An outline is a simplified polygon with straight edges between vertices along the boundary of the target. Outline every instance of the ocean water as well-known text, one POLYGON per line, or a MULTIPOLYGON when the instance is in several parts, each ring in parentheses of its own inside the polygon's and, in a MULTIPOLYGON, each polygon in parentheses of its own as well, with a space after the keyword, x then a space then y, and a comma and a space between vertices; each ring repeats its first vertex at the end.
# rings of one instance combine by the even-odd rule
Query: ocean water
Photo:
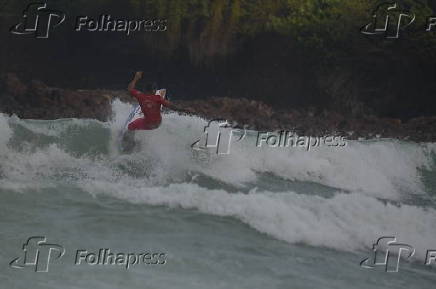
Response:
MULTIPOLYGON (((115 100, 113 121, 104 123, 94 120, 65 119, 52 121, 28 120, 0 115, 0 272, 1 288, 216 288, 236 289, 279 288, 433 288, 436 281, 436 265, 424 266, 427 250, 436 250, 436 144, 417 144, 393 140, 349 141, 344 148, 320 147, 308 151, 298 148, 259 148, 255 146, 256 132, 250 132, 243 141, 232 144, 230 155, 200 156, 192 151, 191 144, 200 137, 207 122, 200 118, 169 113, 164 115, 162 126, 158 130, 136 133, 137 148, 131 155, 118 152, 117 135, 130 109, 129 105, 115 100), (402 258, 398 273, 385 272, 384 267, 362 268, 360 262, 371 255, 373 243, 382 236, 395 236, 399 242, 413 246, 416 251, 412 259, 402 258), (97 253, 101 248, 122 254, 152 252, 161 253, 165 264, 134 264, 128 268, 123 264, 92 264, 83 260, 77 265, 77 250, 97 253), (65 251, 63 257, 49 256, 48 272, 37 272, 32 264, 18 268, 11 267, 10 262, 30 251, 24 244, 32 236, 46 236, 46 243, 61 246, 65 251)), ((44 246, 39 244, 39 256, 43 262, 44 246)))

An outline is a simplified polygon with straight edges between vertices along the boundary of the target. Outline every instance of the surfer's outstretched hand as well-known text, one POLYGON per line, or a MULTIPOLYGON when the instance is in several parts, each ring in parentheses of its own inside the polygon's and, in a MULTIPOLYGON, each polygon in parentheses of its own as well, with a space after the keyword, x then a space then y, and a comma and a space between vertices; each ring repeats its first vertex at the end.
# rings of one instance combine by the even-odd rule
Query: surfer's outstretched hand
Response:
POLYGON ((143 72, 141 71, 137 71, 135 74, 135 75, 133 79, 129 84, 128 87, 128 91, 131 92, 134 88, 135 90, 135 88, 137 81, 141 79, 143 75, 143 72))

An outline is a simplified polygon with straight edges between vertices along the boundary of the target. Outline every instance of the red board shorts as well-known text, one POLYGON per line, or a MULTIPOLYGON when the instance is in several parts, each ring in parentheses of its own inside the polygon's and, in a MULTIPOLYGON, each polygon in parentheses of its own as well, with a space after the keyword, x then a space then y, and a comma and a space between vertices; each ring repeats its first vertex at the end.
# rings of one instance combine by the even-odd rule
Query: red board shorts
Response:
POLYGON ((128 130, 151 130, 155 129, 159 127, 161 123, 161 120, 148 120, 145 118, 139 118, 132 122, 128 125, 128 130))

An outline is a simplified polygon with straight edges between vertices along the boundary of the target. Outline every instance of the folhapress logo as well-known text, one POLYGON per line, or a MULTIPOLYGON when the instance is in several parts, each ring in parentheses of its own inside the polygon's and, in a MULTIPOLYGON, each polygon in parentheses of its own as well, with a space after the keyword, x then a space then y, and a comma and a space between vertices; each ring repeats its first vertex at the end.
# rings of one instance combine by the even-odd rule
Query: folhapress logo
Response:
POLYGON ((373 252, 372 256, 363 260, 360 265, 364 268, 373 268, 377 266, 381 266, 385 267, 385 272, 398 272, 399 268, 400 260, 402 256, 409 260, 415 253, 415 249, 410 245, 397 242, 395 237, 380 237, 377 241, 372 247, 373 252))
POLYGON ((65 253, 65 249, 61 246, 57 244, 52 244, 45 242, 47 241, 46 237, 40 236, 35 236, 29 238, 25 244, 24 242, 22 249, 24 253, 24 256, 16 258, 9 263, 10 267, 17 269, 22 269, 26 267, 34 267, 35 272, 48 272, 50 263, 61 258, 65 253))
MULTIPOLYGON (((195 150, 206 150, 211 148, 216 150, 216 154, 221 155, 226 155, 230 154, 230 149, 233 137, 235 130, 228 121, 224 120, 213 120, 204 128, 204 132, 200 139, 193 143, 191 147, 195 150)), ((242 135, 235 141, 240 141, 244 138, 246 134, 246 130, 244 128, 242 135)))
POLYGON ((64 22, 66 17, 65 13, 56 10, 52 10, 47 8, 47 3, 30 3, 27 7, 23 12, 23 18, 21 22, 13 26, 10 30, 11 34, 24 35, 32 35, 36 38, 48 39, 51 30, 52 29, 60 25, 64 22))
POLYGON ((410 25, 415 21, 416 16, 408 11, 400 10, 397 3, 383 3, 376 8, 373 13, 373 21, 362 27, 361 31, 363 34, 370 35, 383 35, 387 38, 399 38, 401 30, 403 30, 410 25))
MULTIPOLYGON (((371 256, 361 261, 360 266, 364 268, 371 269, 377 267, 384 267, 386 272, 399 272, 400 261, 401 259, 406 260, 411 260, 415 253, 415 249, 410 245, 402 243, 398 243, 395 237, 389 236, 391 237, 383 237, 379 238, 373 246, 372 251, 373 251, 371 256)), ((426 266, 432 266, 436 265, 436 250, 427 250, 425 260, 423 264, 426 266)))

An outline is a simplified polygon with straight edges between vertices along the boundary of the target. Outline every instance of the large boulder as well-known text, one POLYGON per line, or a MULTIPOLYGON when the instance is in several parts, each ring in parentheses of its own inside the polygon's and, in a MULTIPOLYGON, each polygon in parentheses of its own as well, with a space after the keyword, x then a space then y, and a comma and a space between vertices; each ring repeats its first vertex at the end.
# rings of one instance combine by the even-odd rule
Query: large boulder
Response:
POLYGON ((6 73, 2 78, 3 86, 6 93, 15 97, 20 97, 20 98, 26 95, 28 88, 17 76, 16 74, 12 73, 6 73))

